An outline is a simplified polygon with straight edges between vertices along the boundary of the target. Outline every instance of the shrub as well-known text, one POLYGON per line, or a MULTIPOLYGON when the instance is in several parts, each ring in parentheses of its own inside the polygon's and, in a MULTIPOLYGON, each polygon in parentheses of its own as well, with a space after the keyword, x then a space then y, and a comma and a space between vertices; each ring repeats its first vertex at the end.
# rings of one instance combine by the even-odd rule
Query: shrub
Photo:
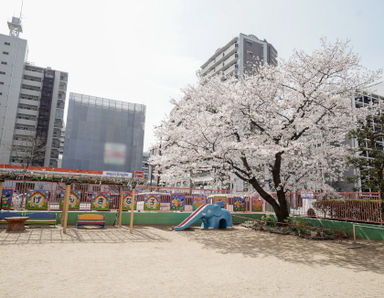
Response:
POLYGON ((264 226, 275 227, 277 224, 277 220, 274 216, 268 215, 263 215, 261 218, 261 220, 264 226))
POLYGON ((304 218, 298 217, 293 217, 292 219, 292 223, 295 231, 296 230, 300 236, 305 234, 307 230, 307 226, 305 222, 304 218))

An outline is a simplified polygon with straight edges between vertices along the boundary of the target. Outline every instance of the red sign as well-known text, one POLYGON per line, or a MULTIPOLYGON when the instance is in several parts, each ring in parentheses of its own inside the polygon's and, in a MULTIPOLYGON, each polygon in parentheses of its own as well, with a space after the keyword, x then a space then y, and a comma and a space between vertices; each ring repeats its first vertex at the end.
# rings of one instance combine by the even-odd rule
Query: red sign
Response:
POLYGON ((135 171, 134 173, 134 177, 137 178, 143 179, 144 177, 144 172, 142 171, 135 171))

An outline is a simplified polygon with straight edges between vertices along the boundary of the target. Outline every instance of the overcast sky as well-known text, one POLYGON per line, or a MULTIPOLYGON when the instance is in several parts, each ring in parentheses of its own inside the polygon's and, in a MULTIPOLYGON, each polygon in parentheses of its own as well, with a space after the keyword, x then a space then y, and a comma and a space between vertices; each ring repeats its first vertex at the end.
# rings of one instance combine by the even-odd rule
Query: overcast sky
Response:
MULTIPOLYGON (((29 60, 39 66, 49 66, 69 73, 68 95, 70 91, 97 96, 145 104, 147 108, 144 150, 154 143, 153 130, 171 109, 170 99, 180 97, 180 89, 196 82, 196 71, 215 51, 240 33, 252 34, 273 44, 281 59, 287 59, 295 48, 310 51, 318 47, 320 38, 324 36, 331 40, 338 38, 350 40, 355 51, 360 54, 362 64, 373 69, 382 68, 384 64, 384 1, 367 0, 363 1, 345 0, 263 0, 184 0, 163 0, 159 1, 141 0, 132 1, 126 0, 24 0, 22 18, 24 33, 20 36, 29 42, 29 60)), ((8 34, 7 22, 14 15, 19 16, 21 0, 0 0, 0 33, 8 34)))

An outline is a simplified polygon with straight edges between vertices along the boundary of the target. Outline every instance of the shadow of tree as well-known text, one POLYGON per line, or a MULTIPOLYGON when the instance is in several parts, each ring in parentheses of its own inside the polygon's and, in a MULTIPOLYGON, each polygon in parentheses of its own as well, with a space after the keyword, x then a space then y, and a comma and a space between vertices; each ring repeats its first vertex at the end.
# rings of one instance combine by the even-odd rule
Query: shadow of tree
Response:
POLYGON ((63 229, 59 227, 53 228, 29 228, 21 233, 8 233, 4 230, 0 230, 0 245, 40 244, 51 243, 73 243, 77 242, 94 243, 113 243, 136 242, 157 242, 168 241, 167 239, 161 236, 152 228, 143 226, 139 226, 134 229, 133 233, 130 233, 128 228, 124 227, 120 228, 110 227, 104 229, 96 228, 87 228, 77 229, 72 227, 67 229, 67 233, 63 233, 63 229))
POLYGON ((205 230, 194 228, 187 231, 183 235, 189 239, 200 243, 205 247, 209 249, 214 249, 220 253, 227 254, 240 253, 247 257, 257 257, 274 256, 287 262, 304 264, 309 265, 319 265, 323 266, 330 265, 351 269, 358 272, 371 271, 377 273, 384 274, 384 247, 375 242, 364 241, 361 249, 347 249, 353 243, 350 241, 344 241, 340 243, 333 241, 323 241, 309 240, 290 235, 282 235, 265 232, 256 231, 240 227, 237 227, 231 230, 205 230))

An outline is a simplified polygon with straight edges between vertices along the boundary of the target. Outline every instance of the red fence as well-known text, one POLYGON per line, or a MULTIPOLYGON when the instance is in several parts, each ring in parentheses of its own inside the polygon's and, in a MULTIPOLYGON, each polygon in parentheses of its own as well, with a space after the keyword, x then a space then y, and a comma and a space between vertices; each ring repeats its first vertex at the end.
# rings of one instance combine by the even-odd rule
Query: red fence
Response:
POLYGON ((291 193, 288 198, 290 205, 290 214, 296 216, 314 217, 348 221, 374 223, 383 224, 383 218, 381 208, 381 202, 380 193, 353 193, 341 192, 331 196, 326 196, 320 193, 316 193, 311 196, 306 195, 304 196, 299 193, 291 193))

